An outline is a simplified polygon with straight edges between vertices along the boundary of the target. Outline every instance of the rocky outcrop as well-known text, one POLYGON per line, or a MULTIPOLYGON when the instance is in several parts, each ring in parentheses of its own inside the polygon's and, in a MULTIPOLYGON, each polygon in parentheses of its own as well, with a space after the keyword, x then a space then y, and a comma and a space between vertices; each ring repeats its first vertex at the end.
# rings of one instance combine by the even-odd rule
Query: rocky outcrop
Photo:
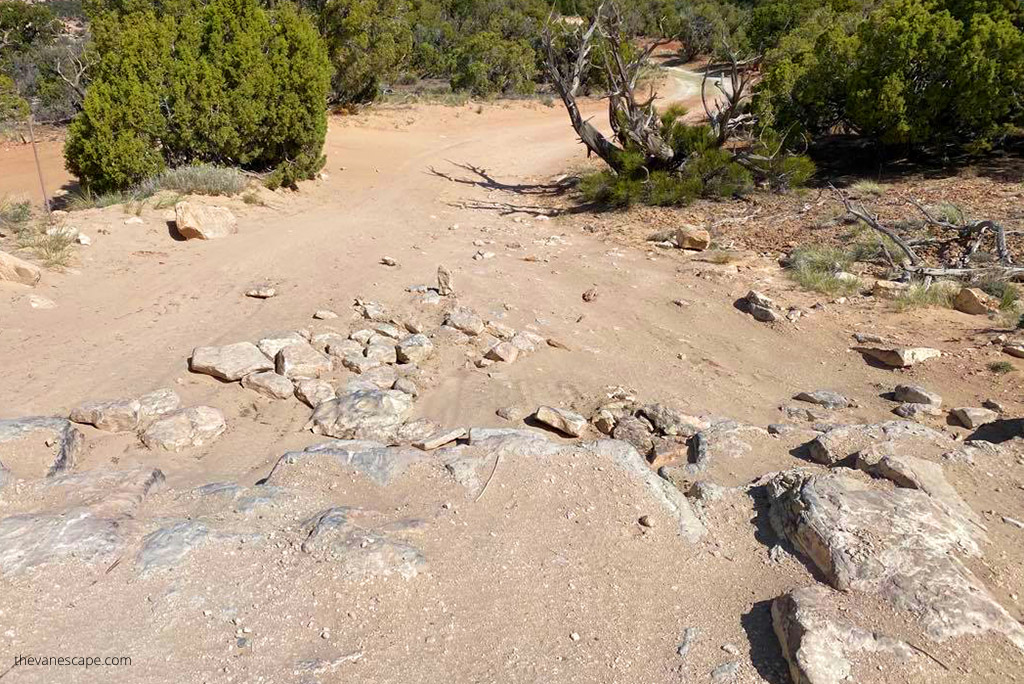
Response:
POLYGON ((395 390, 360 389, 342 393, 336 398, 323 402, 315 410, 306 428, 315 433, 340 439, 367 439, 390 443, 395 443, 398 429, 410 415, 413 407, 413 398, 406 393, 395 390))
POLYGON ((860 652, 885 653, 902 660, 909 660, 916 654, 909 645, 899 640, 857 627, 839 616, 839 611, 830 604, 834 593, 827 588, 816 585, 797 589, 774 599, 771 610, 773 627, 789 667, 792 684, 842 684, 851 680, 853 670, 850 659, 860 652))
POLYGON ((768 484, 771 524, 821 571, 829 583, 839 590, 874 594, 917 616, 929 637, 939 640, 964 635, 975 635, 991 631, 1002 634, 1024 651, 1024 628, 1001 607, 958 557, 980 555, 975 526, 962 517, 950 514, 947 508, 920 489, 885 488, 840 471, 814 475, 805 471, 788 471, 775 476, 768 484))
POLYGON ((170 412, 154 422, 140 435, 142 441, 149 449, 160 449, 168 451, 180 451, 184 449, 198 447, 208 443, 220 436, 226 428, 225 418, 218 409, 207 406, 197 406, 170 412))

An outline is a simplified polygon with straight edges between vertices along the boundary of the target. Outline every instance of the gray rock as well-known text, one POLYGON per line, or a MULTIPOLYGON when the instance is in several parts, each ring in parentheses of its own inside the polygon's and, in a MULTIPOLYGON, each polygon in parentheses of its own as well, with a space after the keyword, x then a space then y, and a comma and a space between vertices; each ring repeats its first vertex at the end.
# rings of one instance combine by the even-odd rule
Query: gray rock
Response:
POLYGON ((415 398, 419 395, 419 390, 415 382, 408 378, 401 377, 403 378, 397 378, 392 385, 392 389, 403 392, 415 398))
POLYGON ((841 684, 852 680, 851 656, 861 652, 890 654, 901 660, 909 660, 914 654, 912 648, 902 641, 859 628, 842 619, 838 610, 832 606, 834 591, 818 585, 796 589, 775 599, 772 604, 773 627, 790 670, 791 679, 794 684, 841 684))
POLYGON ((413 398, 407 394, 393 390, 357 390, 341 394, 335 399, 324 402, 316 408, 307 426, 315 433, 342 439, 369 439, 387 442, 395 439, 398 428, 406 419, 413 409, 413 398))
POLYGON ((357 353, 347 353, 342 358, 342 365, 357 374, 361 374, 381 365, 379 360, 366 358, 361 351, 357 353))
POLYGON ((699 636, 699 632, 698 628, 692 627, 686 627, 681 640, 677 647, 676 652, 679 657, 684 658, 686 657, 699 636))
POLYGON ((267 484, 296 487, 296 481, 312 471, 317 471, 311 477, 318 482, 323 480, 323 469, 340 468, 344 470, 354 470, 365 475, 380 486, 388 486, 414 462, 426 458, 422 452, 405 447, 388 446, 380 442, 369 440, 337 440, 308 447, 302 451, 288 452, 280 457, 265 480, 267 484))
POLYGON ((905 403, 896 407, 893 411, 897 416, 910 420, 920 420, 927 417, 933 417, 942 415, 942 411, 937 407, 919 403, 905 403))
POLYGON ((639 409, 639 413, 649 421, 654 428, 662 435, 690 437, 699 431, 708 427, 708 422, 700 418, 684 414, 662 404, 655 403, 646 405, 639 409))
POLYGON ((57 562, 65 562, 72 559, 84 563, 93 563, 111 560, 124 543, 117 520, 95 516, 89 510, 80 509, 63 512, 55 515, 41 514, 13 515, 0 520, 0 574, 6 576, 57 562))
POLYGON ((425 570, 427 565, 423 554, 412 545, 395 539, 389 534, 354 523, 351 519, 353 512, 346 508, 334 507, 323 511, 304 523, 306 537, 301 546, 302 551, 318 559, 333 562, 341 567, 343 574, 354 579, 363 579, 371 577, 385 577, 396 574, 408 580, 425 570))
POLYGON ((740 665, 739 661, 730 661, 717 666, 710 672, 711 681, 715 684, 725 684, 723 683, 734 681, 739 671, 740 665))
POLYGON ((581 415, 570 410, 541 405, 534 414, 534 418, 538 421, 572 437, 578 437, 586 427, 588 421, 581 415))
POLYGON ((654 435, 651 427, 647 421, 628 415, 618 420, 611 434, 615 439, 625 441, 634 447, 644 458, 652 451, 654 444, 653 439, 654 435))
POLYGON ((836 471, 816 475, 805 471, 789 471, 776 475, 767 485, 772 526, 815 564, 830 584, 842 591, 872 594, 917 617, 931 638, 939 640, 956 636, 977 635, 990 631, 999 632, 1024 651, 1024 627, 1009 615, 959 559, 957 555, 978 556, 981 552, 974 536, 977 528, 961 516, 951 515, 946 507, 921 490, 882 488, 836 471))
POLYGON ((470 309, 463 307, 457 307, 449 312, 445 320, 446 324, 468 335, 473 336, 478 335, 484 331, 484 323, 480 316, 470 309))
POLYGON ((833 427, 817 437, 807 445, 809 455, 814 461, 827 465, 832 465, 845 459, 876 441, 915 440, 935 446, 952 446, 952 441, 945 435, 933 429, 909 421, 888 421, 883 423, 850 425, 833 427))
POLYGON ((368 370, 361 374, 360 379, 372 384, 375 388, 382 389, 391 389, 398 378, 398 374, 394 366, 387 365, 383 365, 368 370))
POLYGON ((217 409, 207 406, 197 406, 170 412, 152 423, 140 436, 142 441, 148 448, 174 451, 201 446, 212 441, 221 435, 227 427, 223 414, 217 409))
POLYGON ((810 392, 802 392, 794 396, 794 399, 822 406, 829 409, 841 409, 857 405, 844 396, 836 392, 828 390, 817 390, 810 392))
POLYGON ((274 359, 281 350, 288 346, 295 344, 304 345, 309 343, 298 331, 287 331, 266 335, 257 342, 258 349, 270 359, 274 359))
POLYGON ((989 409, 977 407, 959 407, 951 410, 950 415, 958 424, 966 428, 973 429, 985 424, 993 422, 999 419, 999 414, 995 411, 989 409))
POLYGON ((397 359, 396 346, 384 344, 371 344, 365 349, 365 355, 367 359, 374 360, 382 364, 392 364, 397 363, 397 359))
MULTIPOLYGON (((898 487, 921 490, 948 507, 951 512, 976 522, 980 523, 980 519, 960 496, 953 486, 946 479, 941 465, 912 455, 906 451, 914 451, 899 442, 884 442, 873 444, 855 455, 855 467, 874 476, 883 478, 892 482, 898 487)), ((982 538, 980 531, 975 536, 982 538)))
POLYGON ((180 396, 170 388, 162 388, 139 397, 140 411, 140 425, 144 426, 149 424, 153 419, 180 408, 182 404, 180 396))
POLYGON ((778 315, 775 311, 775 305, 773 301, 762 293, 754 290, 750 290, 743 300, 742 305, 748 313, 760 322, 773 322, 778 320, 778 315))
POLYGON ((280 349, 275 358, 275 369, 278 374, 289 379, 302 379, 317 378, 331 371, 332 367, 332 362, 330 358, 315 349, 305 341, 301 344, 293 344, 280 349))
POLYGON ((363 355, 363 344, 356 340, 351 339, 337 340, 332 340, 327 343, 325 350, 329 356, 343 358, 350 354, 361 356, 363 355))
POLYGON ((227 381, 237 381, 251 373, 274 369, 274 363, 251 342, 242 342, 218 347, 198 347, 194 349, 190 361, 190 371, 197 373, 203 373, 227 381))
POLYGON ((365 346, 376 333, 370 329, 360 329, 349 334, 351 340, 358 342, 362 345, 365 346))
POLYGON ((858 347, 857 350, 883 364, 890 367, 899 368, 909 367, 929 359, 941 356, 941 351, 936 349, 922 347, 912 348, 906 348, 898 347, 890 348, 858 347))
POLYGON ((292 397, 294 393, 294 386, 291 380, 273 371, 262 371, 244 376, 241 381, 242 386, 264 396, 276 399, 286 399, 292 397))
POLYGON ((136 566, 139 573, 144 575, 152 571, 172 568, 180 563, 191 551, 207 542, 209 535, 207 526, 197 521, 180 521, 170 526, 158 529, 145 537, 136 558, 136 566))
POLYGON ((413 446, 423 450, 433 450, 464 437, 467 435, 466 429, 460 427, 437 433, 435 433, 424 439, 413 443, 413 446))
POLYGON ((400 341, 394 348, 399 364, 420 364, 429 358, 434 352, 434 345, 426 335, 419 334, 417 335, 412 335, 400 341))
POLYGON ((331 384, 326 381, 318 379, 300 379, 294 383, 295 392, 295 396, 301 401, 311 408, 315 408, 325 401, 335 398, 335 391, 331 384))
POLYGON ((941 396, 922 387, 917 385, 897 385, 894 390, 893 397, 896 401, 904 403, 919 404, 935 407, 941 406, 942 402, 941 396))
MULTIPOLYGON (((328 348, 332 345, 354 345, 354 341, 350 340, 346 336, 336 332, 330 331, 313 334, 308 342, 313 348, 322 353, 328 353, 328 348)), ((356 350, 360 347, 355 346, 356 350)))
POLYGON ((76 423, 92 425, 98 429, 110 432, 135 432, 139 427, 141 415, 141 406, 139 401, 135 399, 124 399, 111 401, 93 401, 84 403, 72 409, 69 416, 70 420, 76 423))
POLYGON ((68 419, 56 417, 30 417, 26 418, 0 420, 0 443, 7 446, 0 448, 9 471, 24 476, 51 476, 71 470, 76 464, 84 439, 82 434, 68 419), (46 455, 43 463, 35 463, 33 456, 40 450, 46 450, 46 455), (48 443, 46 439, 39 439, 39 432, 47 434, 52 441, 48 443))
POLYGON ((518 331, 511 339, 510 343, 522 352, 529 353, 546 346, 547 342, 543 337, 529 330, 518 331))

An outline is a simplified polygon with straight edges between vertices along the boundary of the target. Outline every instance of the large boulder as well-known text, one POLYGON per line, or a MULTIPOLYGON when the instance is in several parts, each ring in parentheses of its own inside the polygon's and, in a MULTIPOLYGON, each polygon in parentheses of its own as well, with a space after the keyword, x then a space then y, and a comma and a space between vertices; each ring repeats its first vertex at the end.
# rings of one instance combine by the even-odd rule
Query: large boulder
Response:
POLYGON ((39 282, 41 275, 41 269, 35 265, 5 252, 0 251, 0 282, 13 282, 22 284, 32 286, 39 282))
POLYGON ((180 201, 175 206, 175 214, 176 226, 179 234, 186 239, 201 239, 205 240, 225 237, 237 232, 236 218, 228 208, 199 205, 186 201, 180 201))
POLYGON ((930 637, 937 640, 992 631, 1003 635, 1024 651, 1024 627, 1008 614, 958 556, 980 556, 975 524, 958 515, 952 515, 947 507, 922 490, 884 487, 864 479, 836 471, 820 475, 798 470, 779 473, 767 484, 771 524, 820 570, 826 580, 838 590, 875 595, 916 616, 930 637))
POLYGON ((909 421, 888 421, 875 424, 860 424, 836 426, 819 435, 807 445, 808 454, 812 460, 825 465, 834 465, 876 442, 889 441, 911 442, 927 447, 952 448, 953 442, 949 437, 931 428, 909 421))
POLYGON ((201 347, 195 348, 190 359, 190 371, 198 373, 204 373, 226 381, 236 381, 249 374, 261 371, 274 370, 275 366, 274 362, 250 342, 239 342, 232 345, 201 347))

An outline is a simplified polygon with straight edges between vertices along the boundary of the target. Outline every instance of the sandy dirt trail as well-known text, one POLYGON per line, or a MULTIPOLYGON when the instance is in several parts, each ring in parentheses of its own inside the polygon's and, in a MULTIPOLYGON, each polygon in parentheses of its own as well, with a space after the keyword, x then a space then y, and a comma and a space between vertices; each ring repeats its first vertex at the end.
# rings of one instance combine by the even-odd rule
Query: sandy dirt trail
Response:
MULTIPOLYGON (((751 288, 779 285, 778 269, 718 267, 675 252, 649 252, 591 232, 585 213, 546 218, 555 177, 587 163, 561 109, 528 102, 450 108, 416 105, 330 121, 325 178, 294 193, 271 194, 268 208, 224 200, 239 217, 239 234, 218 241, 176 241, 163 209, 145 208, 138 225, 117 207, 69 216, 95 239, 70 273, 47 273, 36 290, 0 289, 0 343, 5 359, 0 381, 0 418, 63 414, 83 400, 133 396, 169 385, 190 405, 209 404, 226 413, 228 429, 215 443, 179 454, 149 452, 132 436, 88 429, 79 470, 159 466, 172 488, 145 505, 170 520, 184 514, 195 486, 220 480, 255 485, 285 451, 323 441, 302 429, 310 411, 295 401, 270 402, 234 385, 187 372, 193 347, 257 339, 269 332, 299 328, 348 330, 360 324, 352 305, 357 298, 378 301, 398 311, 423 311, 408 286, 433 284, 439 263, 453 271, 459 302, 487 318, 561 340, 570 350, 546 348, 511 365, 474 368, 464 347, 448 346, 416 405, 416 413, 444 425, 508 427, 495 409, 546 404, 589 410, 618 386, 696 414, 714 414, 762 425, 779 420, 779 406, 800 390, 839 388, 859 404, 842 415, 850 423, 884 420, 892 407, 878 396, 894 379, 849 350, 849 322, 826 309, 805 326, 765 327, 732 305, 751 288), (280 294, 264 302, 242 296, 251 285, 272 282, 280 294), (32 309, 31 293, 54 301, 53 309, 32 309), (338 320, 312 321, 319 308, 336 311, 338 320), (598 298, 585 303, 580 295, 593 287, 598 298)), ((140 660, 130 671, 69 672, 67 681, 134 682, 391 681, 707 681, 711 670, 740 653, 736 682, 785 681, 785 668, 771 629, 770 600, 816 578, 796 557, 770 560, 766 522, 746 494, 729 499, 708 542, 689 546, 672 533, 673 521, 649 501, 639 484, 598 460, 503 464, 487 498, 475 508, 436 463, 422 463, 391 489, 375 489, 350 473, 305 486, 320 506, 346 497, 381 516, 421 516, 429 521, 417 543, 431 563, 427 578, 344 585, 326 563, 310 564, 294 548, 294 524, 277 518, 309 510, 290 503, 256 520, 225 513, 211 516, 230 525, 265 525, 274 543, 202 550, 171 574, 139 580, 129 559, 111 568, 65 569, 14 579, 0 616, 10 650, 128 651, 140 660), (296 677, 291 663, 313 656, 337 663, 325 674, 296 677), (700 626, 701 643, 685 661, 676 644, 688 626, 700 626), (652 534, 635 524, 643 513, 654 517, 652 534), (342 658, 358 648, 365 656, 355 664, 342 658)), ((996 681, 1021 666, 1021 653, 988 639, 963 656, 978 681, 996 681)), ((722 465, 721 482, 738 485, 767 470, 806 465, 780 446, 778 452, 722 465)), ((913 379, 940 390, 950 406, 977 400, 980 380, 956 380, 938 366, 914 371, 913 379)), ((1020 579, 1014 550, 993 563, 1004 578, 994 591, 1005 602, 1020 579)), ((916 661, 891 681, 941 681, 935 665, 916 661)), ((56 681, 43 670, 15 670, 10 682, 56 681)), ((859 320, 860 329, 899 334, 898 322, 859 320)), ((981 472, 956 481, 973 503, 981 472)), ((1005 491, 988 503, 1020 516, 1005 491)), ((918 339, 942 347, 948 338, 918 339)))

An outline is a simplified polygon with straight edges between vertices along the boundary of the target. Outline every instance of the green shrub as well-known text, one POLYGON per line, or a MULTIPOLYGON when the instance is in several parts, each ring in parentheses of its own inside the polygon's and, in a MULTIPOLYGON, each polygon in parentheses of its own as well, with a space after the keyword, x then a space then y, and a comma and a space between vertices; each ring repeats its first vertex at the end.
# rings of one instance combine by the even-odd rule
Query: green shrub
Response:
POLYGON ((535 54, 530 44, 524 40, 506 40, 496 33, 484 32, 471 36, 461 44, 456 57, 455 72, 451 80, 452 89, 468 89, 474 96, 485 97, 497 94, 528 94, 533 92, 534 84, 533 79, 537 72, 535 54))
POLYGON ((23 121, 27 116, 29 112, 29 106, 27 101, 19 95, 12 79, 4 74, 0 73, 0 123, 23 121))
POLYGON ((373 101, 381 95, 382 85, 398 76, 412 49, 413 37, 406 3, 401 0, 302 0, 301 4, 311 9, 327 50, 334 72, 331 83, 331 101, 340 104, 354 104, 373 101))
POLYGON ((1007 361, 990 362, 986 367, 992 372, 998 374, 1006 374, 1012 372, 1014 368, 1013 364, 1007 361))
POLYGON ((1018 287, 1012 283, 1004 280, 996 279, 983 281, 976 284, 980 289, 999 300, 999 308, 1002 310, 1010 310, 1016 307, 1020 297, 1020 293, 1018 287))
POLYGON ((291 185, 297 180, 311 177, 322 167, 330 68, 322 42, 308 19, 289 3, 276 4, 274 10, 263 9, 256 0, 190 0, 168 3, 153 0, 94 5, 90 14, 92 41, 88 48, 94 75, 80 113, 69 128, 65 149, 66 166, 90 190, 101 193, 128 188, 161 173, 164 169, 203 162, 270 173, 271 183, 291 185))

